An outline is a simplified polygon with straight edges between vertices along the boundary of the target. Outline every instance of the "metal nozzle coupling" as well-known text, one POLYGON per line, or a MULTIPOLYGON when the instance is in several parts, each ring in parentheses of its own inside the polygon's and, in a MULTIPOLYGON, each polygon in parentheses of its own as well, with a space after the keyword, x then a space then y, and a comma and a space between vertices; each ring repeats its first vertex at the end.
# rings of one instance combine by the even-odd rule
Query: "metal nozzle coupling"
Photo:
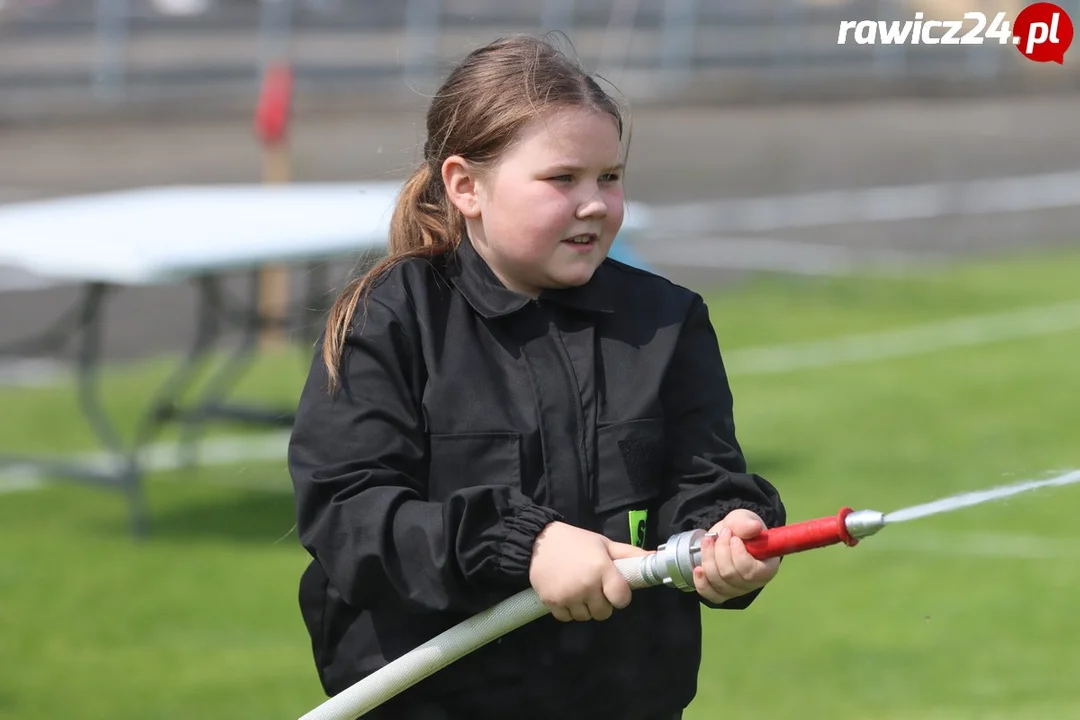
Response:
POLYGON ((701 564, 701 540, 706 534, 706 530, 697 529, 673 535, 653 553, 642 558, 642 576, 649 585, 665 585, 674 587, 685 592, 694 592, 693 570, 701 564))
POLYGON ((849 513, 844 519, 846 529, 851 536, 856 539, 861 539, 874 534, 884 527, 886 523, 884 514, 880 512, 871 510, 862 510, 849 513))
MULTIPOLYGON (((752 556, 763 560, 840 543, 853 546, 863 538, 873 535, 886 525, 885 516, 880 512, 869 510, 853 511, 846 506, 836 515, 766 530, 756 537, 745 542, 747 549, 752 556)), ((642 558, 641 575, 648 585, 667 585, 686 592, 694 591, 693 571, 701 564, 701 542, 707 533, 702 528, 673 535, 653 553, 642 558)))

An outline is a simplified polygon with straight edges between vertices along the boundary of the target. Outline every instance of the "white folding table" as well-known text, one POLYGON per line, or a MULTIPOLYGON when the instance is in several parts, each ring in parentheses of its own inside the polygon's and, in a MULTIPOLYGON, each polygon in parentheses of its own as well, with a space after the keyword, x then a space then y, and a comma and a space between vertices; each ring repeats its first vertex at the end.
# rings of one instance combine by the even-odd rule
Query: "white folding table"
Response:
MULTIPOLYGON (((49 281, 81 285, 81 300, 50 330, 0 354, 50 354, 71 343, 75 347, 79 404, 100 443, 114 461, 107 470, 50 457, 0 456, 0 466, 30 466, 51 476, 91 481, 124 491, 128 496, 133 529, 140 535, 148 530, 148 518, 141 487, 139 450, 168 421, 181 421, 189 430, 210 417, 227 417, 243 422, 292 425, 292 412, 238 407, 223 400, 254 353, 259 332, 271 321, 257 310, 258 268, 268 264, 313 264, 342 257, 384 253, 392 208, 401 186, 398 182, 224 185, 159 187, 0 205, 0 265, 27 271, 49 281), (198 324, 186 357, 157 392, 131 443, 124 443, 103 409, 99 377, 106 300, 113 292, 126 287, 190 281, 198 291, 198 324), (221 328, 225 324, 240 328, 244 338, 227 362, 212 376, 194 407, 180 408, 177 402, 222 338, 221 328), (225 297, 222 284, 224 274, 251 271, 253 291, 248 301, 225 297)), ((634 265, 643 265, 622 240, 648 226, 648 207, 632 203, 612 256, 634 265)), ((319 307, 328 288, 316 287, 320 274, 312 271, 302 313, 319 307)), ((287 324, 304 319, 290 312, 287 324)))

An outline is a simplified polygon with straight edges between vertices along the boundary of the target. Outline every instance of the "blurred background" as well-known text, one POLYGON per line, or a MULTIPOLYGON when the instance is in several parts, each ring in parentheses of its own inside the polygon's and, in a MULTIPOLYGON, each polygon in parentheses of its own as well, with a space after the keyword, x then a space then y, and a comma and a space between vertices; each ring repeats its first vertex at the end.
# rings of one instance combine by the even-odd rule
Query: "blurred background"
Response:
MULTIPOLYGON (((0 533, 12 550, 0 573, 0 718, 294 717, 321 702, 294 596, 305 558, 292 531, 291 487, 282 460, 289 421, 326 303, 379 245, 378 236, 306 254, 302 229, 289 250, 125 282, 109 275, 147 247, 215 244, 224 222, 212 212, 189 211, 169 189, 394 187, 419 163, 427 99, 450 67, 471 49, 509 32, 563 31, 585 67, 605 77, 631 105, 633 124, 626 187, 639 209, 619 246, 623 258, 698 290, 708 299, 736 397, 736 419, 751 466, 781 487, 794 521, 859 503, 882 510, 1079 467, 1080 338, 1080 76, 1073 49, 1061 64, 1031 62, 1007 44, 937 46, 836 43, 842 20, 960 19, 971 10, 1014 19, 1025 2, 837 0, 0 0, 0 400, 7 408, 0 444, 13 454, 43 453, 52 465, 0 463, 0 533), (280 66, 291 71, 287 132, 271 143, 255 116, 280 66), (115 245, 94 222, 105 215, 136 244, 115 245), (132 191, 154 192, 155 213, 140 215, 132 191), (98 273, 81 274, 63 259, 94 256, 98 273), (75 458, 92 469, 67 474, 53 464, 75 458), (276 331, 259 319, 267 306, 285 318, 276 331), (62 202, 86 196, 77 216, 62 202), (69 474, 93 483, 55 483, 69 474)), ((899 718, 1080 717, 1080 697, 1072 682, 1080 663, 1068 640, 1077 592, 1076 492, 1062 489, 883 533, 859 548, 801 555, 747 614, 709 616, 700 695, 687 717, 752 711, 761 717, 854 717, 899 718)), ((250 225, 264 226, 272 208, 255 204, 250 225)), ((1061 9, 1080 19, 1080 2, 1061 0, 1061 9)), ((357 226, 378 225, 366 205, 357 226)))

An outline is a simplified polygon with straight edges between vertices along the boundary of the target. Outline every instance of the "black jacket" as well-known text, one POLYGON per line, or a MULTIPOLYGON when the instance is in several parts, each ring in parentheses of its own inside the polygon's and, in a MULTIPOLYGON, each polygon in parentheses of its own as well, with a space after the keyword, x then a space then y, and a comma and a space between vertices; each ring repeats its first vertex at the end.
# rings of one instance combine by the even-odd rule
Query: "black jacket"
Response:
MULTIPOLYGON (((300 581, 300 604, 324 690, 332 695, 453 625, 527 587, 532 543, 544 525, 559 519, 631 543, 631 521, 647 510, 643 542, 651 549, 678 531, 711 526, 735 507, 755 510, 770 527, 785 523, 785 511, 773 486, 748 472, 734 432, 731 396, 713 328, 701 297, 663 278, 608 259, 585 287, 543 293, 536 301, 506 289, 467 240, 446 260, 405 260, 380 281, 357 313, 345 350, 342 387, 333 398, 327 391, 327 376, 317 351, 298 409, 288 457, 297 500, 299 539, 314 559, 300 581)), ((683 709, 695 695, 700 653, 700 596, 665 588, 636 590, 631 605, 604 622, 562 623, 546 616, 457 661, 367 717, 409 718, 418 702, 432 701, 454 718, 642 718, 683 709)), ((744 608, 757 593, 727 602, 724 607, 744 608)))

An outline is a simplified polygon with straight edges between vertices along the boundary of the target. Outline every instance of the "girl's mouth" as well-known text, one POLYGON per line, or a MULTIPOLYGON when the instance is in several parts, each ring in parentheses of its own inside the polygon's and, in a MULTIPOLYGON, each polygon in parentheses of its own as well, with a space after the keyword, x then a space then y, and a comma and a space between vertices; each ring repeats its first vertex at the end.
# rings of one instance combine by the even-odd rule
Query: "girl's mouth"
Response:
POLYGON ((588 248, 595 244, 597 240, 597 236, 594 234, 584 234, 565 239, 561 242, 583 248, 588 248))

